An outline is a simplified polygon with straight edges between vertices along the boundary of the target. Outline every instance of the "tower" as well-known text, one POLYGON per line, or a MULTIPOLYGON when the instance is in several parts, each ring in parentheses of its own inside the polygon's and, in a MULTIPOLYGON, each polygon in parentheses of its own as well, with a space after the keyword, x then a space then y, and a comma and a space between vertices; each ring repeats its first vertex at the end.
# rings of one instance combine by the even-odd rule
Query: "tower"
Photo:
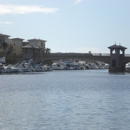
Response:
POLYGON ((113 45, 107 48, 111 49, 110 50, 110 55, 109 68, 109 72, 121 72, 125 71, 125 65, 123 65, 123 61, 125 54, 125 49, 127 49, 127 48, 120 45, 115 45, 117 44, 113 45))

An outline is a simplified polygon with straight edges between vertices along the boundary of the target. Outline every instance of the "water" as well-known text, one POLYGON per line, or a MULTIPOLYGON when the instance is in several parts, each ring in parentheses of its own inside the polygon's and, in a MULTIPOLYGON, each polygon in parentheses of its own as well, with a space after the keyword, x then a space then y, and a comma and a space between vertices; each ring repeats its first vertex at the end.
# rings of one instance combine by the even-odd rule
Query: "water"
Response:
POLYGON ((14 74, 6 75, 8 74, 0 75, 0 130, 129 130, 130 128, 130 80, 130 73, 126 73, 112 74, 108 73, 107 70, 77 70, 73 71, 59 71, 36 73, 14 74))

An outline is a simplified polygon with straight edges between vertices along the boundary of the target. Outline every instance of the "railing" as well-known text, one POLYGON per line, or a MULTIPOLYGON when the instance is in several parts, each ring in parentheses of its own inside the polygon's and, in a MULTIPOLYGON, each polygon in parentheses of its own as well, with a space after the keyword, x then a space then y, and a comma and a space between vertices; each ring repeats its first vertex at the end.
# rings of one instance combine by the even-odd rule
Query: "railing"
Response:
POLYGON ((110 54, 108 53, 92 53, 93 56, 110 56, 110 54))
POLYGON ((51 53, 52 55, 59 56, 71 56, 69 55, 74 56, 110 56, 110 54, 108 53, 77 53, 71 52, 73 53, 69 52, 71 53, 63 53, 57 52, 59 53, 51 53))
POLYGON ((62 56, 75 55, 92 55, 88 53, 73 53, 75 52, 69 53, 63 53, 57 52, 59 53, 50 53, 50 55, 53 55, 58 56, 56 55, 62 56))
MULTIPOLYGON (((88 55, 95 56, 110 56, 110 54, 108 53, 80 53, 70 52, 66 53, 68 52, 65 53, 59 52, 55 53, 51 53, 51 54, 56 55, 62 55, 60 56, 65 55, 87 55, 90 56, 88 55)), ((126 57, 130 57, 130 54, 125 54, 126 57)))
POLYGON ((125 54, 125 57, 130 57, 130 54, 125 54))

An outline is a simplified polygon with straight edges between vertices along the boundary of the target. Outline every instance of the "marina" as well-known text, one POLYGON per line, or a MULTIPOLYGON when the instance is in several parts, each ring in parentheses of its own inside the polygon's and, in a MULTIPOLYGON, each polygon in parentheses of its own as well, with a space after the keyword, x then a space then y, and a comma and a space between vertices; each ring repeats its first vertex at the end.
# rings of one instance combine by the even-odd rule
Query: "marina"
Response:
MULTIPOLYGON (((0 73, 13 73, 17 72, 15 73, 30 72, 41 72, 57 70, 78 70, 95 69, 107 69, 109 68, 109 64, 106 64, 102 62, 92 61, 87 62, 83 61, 79 61, 69 60, 61 61, 63 60, 55 61, 55 62, 51 64, 53 65, 41 64, 43 63, 38 64, 33 61, 33 59, 29 59, 31 60, 26 60, 20 63, 17 63, 13 65, 14 64, 7 64, 9 65, 2 64, 2 61, 0 64, 0 73)), ((4 64, 6 62, 5 60, 4 64)))
MULTIPOLYGON (((97 61, 89 61, 73 60, 64 60, 66 61, 59 60, 55 61, 50 65, 40 63, 38 64, 33 61, 33 59, 22 61, 24 62, 13 64, 15 65, 11 64, 6 65, 5 63, 6 63, 5 59, 4 57, 4 63, 0 62, 0 72, 1 74, 6 73, 16 73, 33 72, 43 72, 57 70, 86 70, 95 69, 93 70, 98 69, 107 69, 108 71, 109 67, 109 64, 103 62, 97 61)), ((127 63, 125 66, 125 70, 126 72, 130 72, 130 63, 127 63)), ((3 61, 3 60, 1 57, 2 61, 3 61)))
POLYGON ((59 0, 24 0, 20 1, 14 0, 1 0, 0 3, 0 83, 0 130, 130 130, 130 57, 130 17, 127 16, 130 12, 130 0, 123 0, 67 0, 63 1, 59 0))

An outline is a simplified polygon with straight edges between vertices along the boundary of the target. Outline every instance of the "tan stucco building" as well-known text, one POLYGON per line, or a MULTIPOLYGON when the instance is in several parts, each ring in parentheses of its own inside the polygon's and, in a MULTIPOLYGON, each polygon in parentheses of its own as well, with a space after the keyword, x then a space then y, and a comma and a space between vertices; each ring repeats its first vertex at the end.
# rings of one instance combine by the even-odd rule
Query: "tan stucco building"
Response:
POLYGON ((23 42, 24 39, 20 38, 12 38, 14 39, 10 39, 12 40, 13 52, 17 55, 21 55, 22 54, 22 50, 23 42))
POLYGON ((30 39, 26 41, 23 40, 25 39, 19 38, 8 38, 10 37, 9 35, 1 34, 0 35, 0 53, 2 53, 3 55, 4 50, 2 44, 4 42, 8 44, 6 51, 6 54, 13 54, 20 55, 24 56, 25 54, 25 57, 30 58, 35 56, 36 55, 40 54, 45 53, 45 48, 46 50, 45 46, 46 40, 38 39, 30 39))

